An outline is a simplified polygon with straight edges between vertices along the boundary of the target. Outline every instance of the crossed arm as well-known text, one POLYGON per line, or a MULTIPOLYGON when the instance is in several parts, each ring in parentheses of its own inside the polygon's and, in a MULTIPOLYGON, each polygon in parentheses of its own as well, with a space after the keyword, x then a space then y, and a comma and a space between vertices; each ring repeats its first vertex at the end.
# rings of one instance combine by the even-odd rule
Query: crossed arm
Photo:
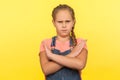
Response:
POLYGON ((44 74, 47 75, 54 73, 59 70, 63 67, 65 66, 66 67, 74 69, 81 70, 85 67, 87 59, 87 53, 88 53, 86 49, 82 47, 84 46, 80 44, 76 46, 71 52, 70 54, 69 52, 69 54, 65 56, 53 54, 45 45, 45 51, 41 52, 40 53, 40 60, 42 69, 44 74))

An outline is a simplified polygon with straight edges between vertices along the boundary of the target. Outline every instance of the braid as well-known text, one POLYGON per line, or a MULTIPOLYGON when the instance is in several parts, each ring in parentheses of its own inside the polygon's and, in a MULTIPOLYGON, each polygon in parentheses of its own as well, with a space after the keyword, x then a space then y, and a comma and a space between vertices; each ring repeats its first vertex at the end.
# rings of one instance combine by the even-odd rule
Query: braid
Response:
POLYGON ((74 31, 74 27, 72 27, 71 34, 72 39, 73 43, 73 46, 76 46, 77 44, 76 36, 75 35, 74 31))
MULTIPOLYGON (((60 10, 68 10, 70 13, 73 20, 75 20, 75 14, 73 8, 72 8, 69 6, 65 4, 61 4, 59 5, 53 9, 52 13, 52 17, 54 21, 55 20, 57 12, 60 10)), ((73 47, 77 45, 77 42, 76 37, 74 31, 74 24, 73 27, 71 31, 71 35, 73 43, 73 47)))

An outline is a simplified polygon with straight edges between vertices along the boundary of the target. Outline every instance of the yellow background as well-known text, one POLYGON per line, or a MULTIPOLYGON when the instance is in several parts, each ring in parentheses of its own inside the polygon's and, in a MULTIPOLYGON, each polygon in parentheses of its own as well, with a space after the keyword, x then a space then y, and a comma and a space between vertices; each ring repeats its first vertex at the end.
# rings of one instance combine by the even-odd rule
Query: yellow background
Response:
POLYGON ((69 5, 73 8, 74 8, 76 15, 76 21, 77 19, 75 31, 77 37, 81 37, 88 40, 87 44, 89 52, 88 59, 86 67, 82 72, 82 74, 83 80, 120 80, 120 1, 118 0, 1 0, 0 3, 0 80, 44 80, 44 75, 43 75, 40 67, 38 54, 39 50, 40 43, 43 39, 53 37, 51 36, 55 35, 55 31, 54 27, 52 23, 51 13, 53 8, 59 4, 65 3, 69 5))

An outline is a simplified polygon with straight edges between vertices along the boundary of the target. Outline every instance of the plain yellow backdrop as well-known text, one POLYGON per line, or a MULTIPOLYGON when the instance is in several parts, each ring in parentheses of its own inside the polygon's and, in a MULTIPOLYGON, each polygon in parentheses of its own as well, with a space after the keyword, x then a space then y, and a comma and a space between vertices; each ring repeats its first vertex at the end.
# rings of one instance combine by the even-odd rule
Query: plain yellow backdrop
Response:
POLYGON ((87 44, 89 52, 88 57, 86 68, 82 71, 82 76, 83 80, 120 80, 120 1, 118 0, 1 0, 0 3, 0 80, 44 80, 44 76, 40 67, 39 59, 38 55, 41 41, 46 38, 49 38, 56 34, 55 29, 52 23, 52 19, 51 14, 53 8, 59 4, 67 4, 74 8, 76 15, 76 21, 75 29, 76 35, 77 37, 81 37, 85 39, 88 39, 87 44))

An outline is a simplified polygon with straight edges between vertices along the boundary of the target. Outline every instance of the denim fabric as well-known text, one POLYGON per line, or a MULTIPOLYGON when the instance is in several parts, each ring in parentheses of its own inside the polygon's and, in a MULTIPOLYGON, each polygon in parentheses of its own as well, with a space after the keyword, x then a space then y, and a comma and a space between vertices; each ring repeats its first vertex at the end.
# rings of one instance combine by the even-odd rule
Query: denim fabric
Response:
MULTIPOLYGON (((65 67, 62 68, 56 72, 52 74, 46 76, 46 80, 81 80, 81 78, 78 70, 72 69, 65 67)), ((70 53, 71 51, 71 49, 65 51, 61 53, 60 51, 54 48, 55 49, 50 50, 55 54, 64 56, 70 53)), ((51 47, 55 47, 56 37, 56 36, 52 38, 52 40, 51 47)), ((71 38, 70 40, 70 46, 74 45, 73 44, 73 42, 71 38)))
MULTIPOLYGON (((72 69, 65 67, 63 67, 63 68, 56 72, 47 76, 46 75, 46 80, 81 80, 80 75, 78 71, 79 70, 72 69)), ((59 55, 63 55, 63 56, 68 54, 72 51, 70 50, 68 50, 62 53, 60 53, 60 51, 55 49, 51 51, 54 52, 52 53, 59 55)))

